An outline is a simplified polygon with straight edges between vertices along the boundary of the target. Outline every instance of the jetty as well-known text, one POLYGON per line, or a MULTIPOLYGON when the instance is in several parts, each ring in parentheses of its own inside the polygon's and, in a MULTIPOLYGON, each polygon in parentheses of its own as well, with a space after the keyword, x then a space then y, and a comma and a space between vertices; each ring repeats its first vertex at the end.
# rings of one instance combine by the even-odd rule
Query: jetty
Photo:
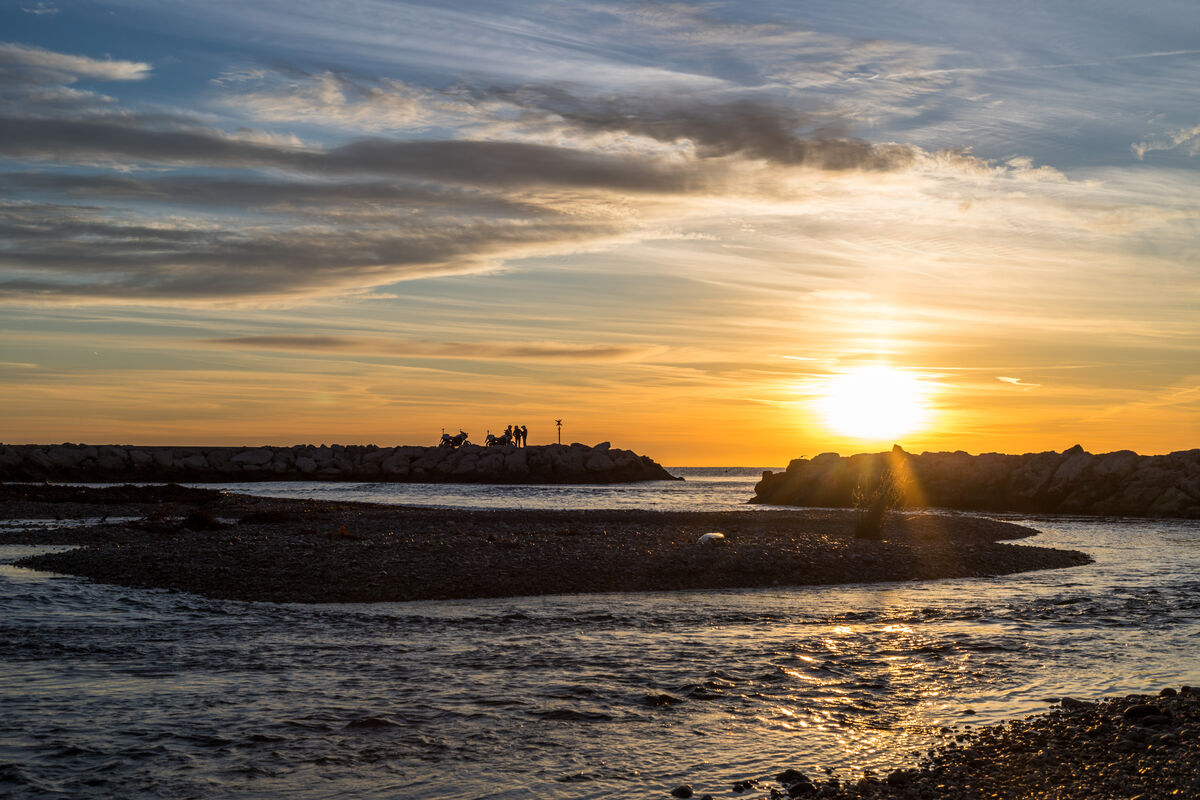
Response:
POLYGON ((334 481, 531 484, 606 484, 678 479, 651 458, 604 443, 589 446, 579 443, 523 447, 508 445, 490 447, 468 444, 455 448, 433 446, 315 445, 232 447, 155 447, 151 446, 66 444, 50 445, 0 445, 0 481, 27 482, 133 482, 221 483, 259 481, 334 481))
POLYGON ((1066 450, 1014 455, 991 453, 972 455, 962 451, 909 454, 897 446, 889 453, 862 454, 846 457, 831 453, 793 460, 784 472, 766 472, 755 488, 753 503, 817 507, 854 507, 856 488, 867 490, 889 469, 903 485, 902 507, 1024 513, 1183 518, 1200 519, 1200 448, 1161 455, 1141 455, 1128 450, 1093 455, 1078 444, 1066 450))

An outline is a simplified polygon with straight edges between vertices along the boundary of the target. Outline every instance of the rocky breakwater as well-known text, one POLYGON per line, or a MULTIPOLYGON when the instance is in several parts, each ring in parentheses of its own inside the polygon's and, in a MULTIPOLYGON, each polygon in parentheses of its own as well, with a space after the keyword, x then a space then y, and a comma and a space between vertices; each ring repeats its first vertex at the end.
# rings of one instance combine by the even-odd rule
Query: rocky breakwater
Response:
POLYGON ((463 445, 457 449, 415 446, 381 447, 374 445, 299 445, 288 447, 156 447, 70 444, 52 445, 0 445, 0 481, 139 482, 228 482, 306 480, 391 482, 601 484, 677 479, 651 459, 628 450, 614 449, 606 442, 591 446, 580 444, 520 447, 463 445))
POLYGON ((875 486, 886 469, 896 475, 902 488, 901 505, 911 508, 935 507, 965 510, 1119 516, 1200 518, 1200 449, 1146 457, 1127 450, 1093 455, 1077 445, 1067 450, 1013 455, 993 453, 973 455, 960 451, 910 454, 897 447, 890 452, 842 457, 834 452, 792 461, 783 473, 766 472, 755 488, 754 503, 819 507, 853 507, 856 488, 875 486))

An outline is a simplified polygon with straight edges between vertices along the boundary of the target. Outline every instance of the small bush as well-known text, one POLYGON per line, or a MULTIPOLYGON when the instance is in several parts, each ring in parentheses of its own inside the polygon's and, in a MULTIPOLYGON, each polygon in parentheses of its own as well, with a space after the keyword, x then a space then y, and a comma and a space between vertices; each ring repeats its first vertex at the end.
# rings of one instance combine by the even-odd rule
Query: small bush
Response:
POLYGON ((853 492, 853 499, 855 510, 855 536, 859 538, 880 539, 886 511, 902 506, 905 494, 905 481, 889 463, 883 469, 876 480, 860 481, 853 492))

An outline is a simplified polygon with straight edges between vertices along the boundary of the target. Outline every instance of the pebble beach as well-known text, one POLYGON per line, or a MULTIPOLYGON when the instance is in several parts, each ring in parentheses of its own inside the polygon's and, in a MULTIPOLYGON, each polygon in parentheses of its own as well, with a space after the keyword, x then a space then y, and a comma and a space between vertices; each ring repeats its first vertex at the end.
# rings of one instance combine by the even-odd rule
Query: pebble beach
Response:
POLYGON ((30 557, 21 564, 123 586, 184 591, 215 598, 283 602, 368 602, 609 592, 888 582, 1005 574, 1085 564, 1090 558, 1078 552, 1003 543, 1033 535, 1033 529, 988 519, 927 514, 894 515, 877 541, 854 538, 852 512, 836 510, 776 511, 750 514, 722 512, 472 510, 409 508, 352 503, 255 497, 173 486, 86 488, 8 484, 1 495, 7 518, 83 517, 96 519, 97 524, 50 531, 28 531, 9 541, 43 544, 81 544, 81 548, 30 557), (709 532, 722 532, 723 538, 699 542, 709 532))
MULTIPOLYGON (((1130 695, 1093 700, 1068 697, 1053 702, 1055 708, 1045 713, 960 734, 946 746, 933 750, 915 767, 897 769, 885 775, 873 773, 850 779, 824 775, 808 775, 792 768, 778 774, 769 790, 771 797, 807 797, 843 800, 874 798, 881 800, 981 800, 988 798, 1047 800, 1167 800, 1200 797, 1200 689, 1186 685, 1180 690, 1170 686, 1153 695, 1130 695)), ((674 796, 700 796, 689 785, 676 788, 674 796)), ((743 793, 758 782, 741 783, 743 793)))

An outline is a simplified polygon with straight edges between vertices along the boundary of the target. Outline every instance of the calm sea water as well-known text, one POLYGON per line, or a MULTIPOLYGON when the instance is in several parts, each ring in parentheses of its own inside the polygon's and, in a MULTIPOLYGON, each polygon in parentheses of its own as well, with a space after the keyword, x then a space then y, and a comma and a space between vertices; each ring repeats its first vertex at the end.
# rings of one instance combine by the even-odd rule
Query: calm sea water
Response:
POLYGON ((314 482, 203 484, 230 491, 279 497, 343 500, 449 508, 516 508, 562 510, 589 508, 594 509, 639 509, 707 511, 760 510, 764 506, 748 505, 746 501, 754 495, 753 486, 761 478, 764 468, 716 467, 712 468, 667 468, 672 475, 684 477, 685 481, 661 481, 616 485, 547 485, 344 483, 314 482))
MULTIPOLYGON (((733 780, 767 777, 786 767, 851 777, 901 764, 961 728, 1038 711, 1050 697, 1114 694, 1200 682, 1200 523, 1059 518, 1027 520, 1042 532, 1033 543, 1086 550, 1097 562, 1086 567, 998 578, 861 586, 707 592, 624 594, 362 605, 278 605, 205 600, 191 595, 115 588, 9 566, 12 560, 41 548, 0 546, 0 797, 457 798, 669 798, 668 790, 684 780, 717 797, 729 795, 733 780)), ((481 487, 257 484, 256 492, 449 506, 742 508, 759 470, 704 470, 685 482, 634 487, 481 487)))

